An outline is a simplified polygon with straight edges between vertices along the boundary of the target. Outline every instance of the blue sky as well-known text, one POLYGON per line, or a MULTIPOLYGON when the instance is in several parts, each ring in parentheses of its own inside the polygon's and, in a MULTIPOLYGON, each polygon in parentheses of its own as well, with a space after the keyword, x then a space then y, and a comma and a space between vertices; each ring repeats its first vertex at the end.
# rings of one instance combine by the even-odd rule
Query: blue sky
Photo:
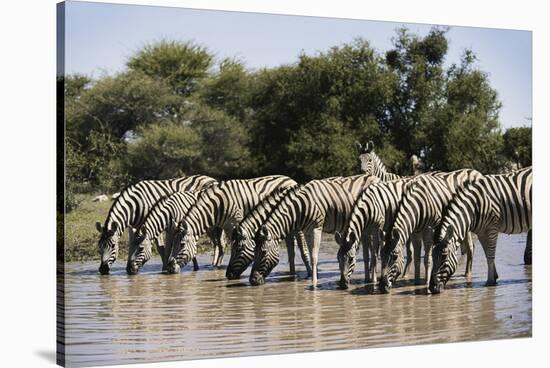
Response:
MULTIPOLYGON (((207 47, 221 59, 225 57, 239 57, 251 69, 275 66, 296 61, 300 52, 311 54, 362 37, 370 41, 372 46, 382 53, 392 47, 391 41, 396 28, 406 25, 412 32, 422 35, 426 35, 432 25, 326 18, 199 10, 159 7, 78 2, 68 1, 66 9, 66 72, 86 74, 97 78, 105 73, 110 74, 123 70, 128 57, 145 44, 162 39, 191 40, 207 47)), ((461 54, 465 48, 471 48, 478 57, 478 66, 488 73, 492 86, 496 89, 503 106, 499 117, 503 127, 530 125, 526 118, 532 117, 532 32, 522 31, 453 26, 448 33, 450 43, 446 63, 458 62, 461 54)))

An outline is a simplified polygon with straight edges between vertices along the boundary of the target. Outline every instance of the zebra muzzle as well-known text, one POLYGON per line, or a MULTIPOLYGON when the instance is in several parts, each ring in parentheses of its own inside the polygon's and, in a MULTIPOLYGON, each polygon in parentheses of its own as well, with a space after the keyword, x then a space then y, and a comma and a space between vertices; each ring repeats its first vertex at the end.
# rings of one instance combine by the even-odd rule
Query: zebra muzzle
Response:
POLYGON ((99 271, 101 275, 108 275, 110 271, 110 266, 107 262, 102 262, 99 268, 99 271))
POLYGON ((138 273, 139 272, 139 268, 137 264, 134 262, 130 262, 132 263, 128 264, 127 269, 126 267, 127 274, 132 275, 134 275, 138 273))
POLYGON ((253 272, 250 277, 250 281, 251 285, 256 286, 262 285, 265 283, 265 279, 264 278, 261 274, 257 272, 253 272))
POLYGON ((379 286, 379 290, 383 293, 389 293, 391 289, 391 282, 387 277, 383 277, 380 281, 379 286))

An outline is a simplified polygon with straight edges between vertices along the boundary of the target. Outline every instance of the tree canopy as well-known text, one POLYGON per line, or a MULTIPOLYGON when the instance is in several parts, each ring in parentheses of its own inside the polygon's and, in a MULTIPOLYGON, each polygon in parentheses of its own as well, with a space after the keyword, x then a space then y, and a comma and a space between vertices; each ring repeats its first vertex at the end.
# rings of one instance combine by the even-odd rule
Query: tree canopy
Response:
POLYGON ((359 173, 354 141, 374 141, 377 152, 391 171, 410 174, 409 158, 416 154, 428 170, 451 170, 467 167, 486 173, 497 173, 510 161, 525 166, 531 163, 531 128, 512 128, 503 133, 499 121, 500 102, 486 71, 478 69, 474 52, 466 49, 458 63, 445 64, 448 48, 447 29, 435 27, 423 38, 403 28, 397 30, 390 50, 381 54, 362 38, 311 55, 299 54, 295 63, 250 71, 243 60, 233 59, 218 60, 210 50, 196 43, 165 40, 145 45, 128 59, 125 71, 93 80, 83 75, 69 75, 64 78, 66 130, 67 178, 80 190, 117 190, 122 186, 145 178, 166 178, 184 174, 201 173, 221 178, 248 177, 270 174, 286 174, 302 182, 316 178, 359 173))

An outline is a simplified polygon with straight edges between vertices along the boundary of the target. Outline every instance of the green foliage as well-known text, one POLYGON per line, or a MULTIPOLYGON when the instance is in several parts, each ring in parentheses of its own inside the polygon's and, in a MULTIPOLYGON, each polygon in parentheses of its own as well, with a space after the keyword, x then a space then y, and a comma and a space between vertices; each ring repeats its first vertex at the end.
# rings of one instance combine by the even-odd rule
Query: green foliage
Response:
POLYGON ((516 128, 511 128, 507 129, 503 136, 503 152, 508 160, 519 165, 519 167, 532 166, 532 128, 528 127, 518 127, 516 128))
MULTIPOLYGON (((477 68, 475 54, 470 50, 465 51, 461 61, 446 68, 444 64, 448 48, 447 29, 435 27, 423 38, 403 28, 397 30, 392 49, 381 55, 363 38, 311 55, 299 54, 296 63, 250 72, 241 60, 227 59, 214 63, 213 54, 203 47, 189 42, 163 41, 147 45, 129 58, 126 71, 93 81, 82 75, 68 76, 64 82, 67 137, 67 177, 71 193, 107 190, 114 191, 129 183, 148 178, 163 178, 199 173, 221 178, 249 177, 270 174, 286 174, 301 182, 329 176, 357 174, 358 165, 354 142, 374 141, 378 153, 391 171, 410 175, 410 156, 417 155, 428 170, 448 170, 469 167, 488 173, 500 172, 506 160, 530 162, 530 148, 526 148, 528 136, 512 130, 502 136, 498 115, 501 105, 486 73, 477 68)), ((68 201, 68 209, 76 205, 74 197, 68 201)))
POLYGON ((211 53, 204 47, 188 42, 182 42, 162 40, 162 41, 144 46, 141 50, 131 57, 127 63, 127 67, 131 70, 140 71, 150 77, 168 84, 176 94, 186 96, 191 94, 197 87, 200 81, 207 76, 208 70, 212 63, 213 57, 211 53))

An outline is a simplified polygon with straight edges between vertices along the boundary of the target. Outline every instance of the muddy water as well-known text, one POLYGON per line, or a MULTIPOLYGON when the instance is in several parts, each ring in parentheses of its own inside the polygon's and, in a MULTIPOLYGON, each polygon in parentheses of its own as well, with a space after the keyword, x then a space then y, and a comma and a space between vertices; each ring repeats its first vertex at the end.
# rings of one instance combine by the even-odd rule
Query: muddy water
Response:
MULTIPOLYGON (((321 255, 319 289, 311 290, 309 280, 304 280, 305 269, 298 261, 298 278, 288 276, 288 262, 284 258, 263 287, 248 286, 248 270, 241 280, 229 281, 224 278, 225 270, 214 270, 209 266, 210 256, 200 256, 201 271, 193 272, 188 265, 180 275, 159 274, 159 260, 148 263, 141 274, 127 277, 123 265, 118 264, 110 276, 100 276, 97 272, 97 262, 68 264, 66 279, 66 349, 68 366, 79 366, 231 356, 401 345, 531 336, 532 296, 531 268, 523 265, 522 257, 526 237, 522 234, 517 236, 500 236, 497 252, 497 265, 500 278, 498 287, 485 287, 486 265, 482 248, 477 244, 473 277, 469 280, 456 275, 441 295, 426 295, 423 287, 412 285, 412 270, 407 278, 400 280, 390 295, 381 295, 371 286, 365 287, 361 281, 364 276, 361 265, 355 273, 349 291, 337 290, 338 266, 335 259, 336 245, 332 242, 324 242, 321 255)), ((464 258, 459 273, 464 271, 464 258)))

